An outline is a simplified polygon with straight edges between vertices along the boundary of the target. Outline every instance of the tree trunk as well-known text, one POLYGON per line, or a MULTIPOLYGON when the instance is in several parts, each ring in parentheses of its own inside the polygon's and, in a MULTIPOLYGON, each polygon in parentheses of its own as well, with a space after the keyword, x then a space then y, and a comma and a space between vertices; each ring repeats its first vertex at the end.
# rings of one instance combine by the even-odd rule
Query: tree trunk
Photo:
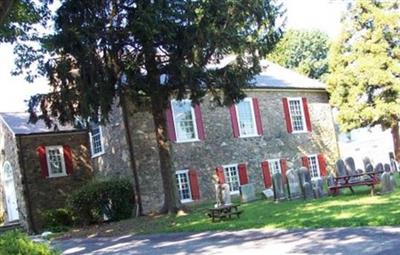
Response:
POLYGON ((6 18, 11 10, 13 6, 15 1, 13 0, 2 0, 0 3, 0 27, 3 24, 6 19, 6 18))
POLYGON ((395 156, 396 161, 399 162, 400 160, 400 142, 399 131, 398 118, 395 116, 391 118, 394 120, 392 121, 391 130, 393 141, 394 150, 395 156))
POLYGON ((181 205, 177 195, 176 186, 176 182, 174 176, 172 167, 171 150, 171 145, 167 133, 167 127, 164 106, 166 105, 163 103, 166 99, 161 96, 153 96, 151 99, 152 109, 152 113, 155 127, 156 139, 159 151, 160 167, 161 174, 164 193, 164 202, 163 206, 160 211, 160 213, 176 213, 180 209, 181 205))

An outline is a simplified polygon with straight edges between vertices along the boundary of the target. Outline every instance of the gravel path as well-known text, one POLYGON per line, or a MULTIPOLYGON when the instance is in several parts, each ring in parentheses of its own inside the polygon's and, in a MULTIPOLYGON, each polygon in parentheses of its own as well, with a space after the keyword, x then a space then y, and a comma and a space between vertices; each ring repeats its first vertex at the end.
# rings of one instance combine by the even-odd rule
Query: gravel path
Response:
POLYGON ((376 254, 395 255, 400 254, 400 228, 381 227, 379 228, 345 228, 302 230, 252 230, 194 233, 182 233, 147 235, 132 235, 117 237, 78 239, 70 239, 52 242, 54 246, 63 251, 63 254, 91 254, 96 255, 111 254, 116 255, 147 254, 151 255, 174 254, 180 255, 187 254, 227 254, 231 255, 240 254, 252 255, 265 254, 330 254, 369 255, 376 254))

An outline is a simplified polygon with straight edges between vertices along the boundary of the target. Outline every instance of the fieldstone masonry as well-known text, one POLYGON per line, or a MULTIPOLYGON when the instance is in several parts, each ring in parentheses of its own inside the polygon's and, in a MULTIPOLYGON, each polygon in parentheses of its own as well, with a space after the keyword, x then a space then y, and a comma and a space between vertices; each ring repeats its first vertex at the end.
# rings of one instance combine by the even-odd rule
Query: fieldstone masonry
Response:
MULTIPOLYGON (((213 176, 216 166, 240 163, 247 163, 247 170, 249 183, 254 183, 258 193, 265 188, 260 163, 268 159, 284 158, 293 163, 295 169, 301 166, 300 157, 307 154, 323 153, 327 159, 328 170, 338 155, 338 149, 333 121, 326 91, 322 90, 302 90, 252 89, 247 91, 248 97, 258 97, 262 123, 264 131, 262 136, 243 138, 233 138, 229 110, 225 107, 217 107, 212 105, 209 97, 205 97, 201 107, 206 137, 204 141, 171 144, 174 170, 191 169, 197 169, 200 188, 201 200, 214 200, 214 191, 213 176), (292 134, 287 133, 282 103, 282 97, 307 97, 312 126, 312 132, 292 134)), ((157 145, 155 139, 153 119, 149 112, 138 112, 131 109, 129 126, 132 133, 132 142, 134 149, 136 164, 139 176, 140 188, 144 211, 148 212, 159 209, 162 203, 162 186, 157 145)), ((109 147, 122 150, 125 141, 117 140, 126 136, 114 134, 122 132, 122 127, 111 127, 104 128, 110 130, 104 132, 111 134, 113 139, 107 141, 109 147), (116 144, 120 141, 120 146, 116 144)), ((107 169, 128 169, 127 161, 114 158, 107 169)), ((106 153, 101 158, 105 162, 114 156, 106 153)), ((121 123, 121 115, 118 111, 116 118, 117 122, 121 123)))

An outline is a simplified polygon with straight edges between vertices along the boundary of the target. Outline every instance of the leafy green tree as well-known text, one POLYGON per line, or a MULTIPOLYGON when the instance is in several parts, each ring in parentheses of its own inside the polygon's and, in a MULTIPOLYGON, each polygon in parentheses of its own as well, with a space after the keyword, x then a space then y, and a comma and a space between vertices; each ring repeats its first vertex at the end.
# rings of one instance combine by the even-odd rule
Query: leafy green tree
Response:
POLYGON ((101 121, 106 123, 108 114, 116 100, 123 104, 127 101, 139 107, 145 108, 152 113, 159 153, 161 174, 163 182, 164 200, 163 212, 175 212, 180 207, 171 159, 170 142, 167 136, 165 110, 171 98, 181 99, 187 97, 198 103, 207 92, 211 94, 216 102, 223 104, 230 104, 244 98, 243 89, 249 86, 253 76, 260 71, 259 56, 265 56, 280 36, 280 31, 275 22, 275 18, 280 14, 280 7, 272 1, 262 0, 211 0, 189 1, 155 0, 151 1, 137 0, 83 0, 79 1, 65 0, 59 10, 55 22, 55 34, 42 40, 51 58, 44 67, 53 90, 51 94, 34 96, 30 103, 33 120, 37 118, 47 119, 54 117, 63 123, 71 121, 78 116, 85 118, 90 116, 95 117, 101 112, 101 121), (235 61, 218 69, 206 68, 209 63, 219 61, 229 54, 235 56, 235 61), (43 113, 36 116, 34 109, 39 106, 43 113))
POLYGON ((328 59, 327 57, 329 49, 329 40, 328 35, 320 31, 292 30, 285 32, 282 38, 271 53, 266 57, 276 63, 283 66, 297 71, 308 76, 309 78, 322 79, 328 70, 328 59))
POLYGON ((330 55, 330 74, 328 80, 328 89, 331 94, 331 103, 339 109, 338 120, 343 131, 348 131, 355 128, 370 126, 381 124, 383 128, 391 128, 396 157, 400 161, 400 146, 398 125, 400 110, 400 12, 399 7, 400 1, 372 1, 358 0, 352 5, 343 21, 343 30, 337 41, 332 45, 330 55))

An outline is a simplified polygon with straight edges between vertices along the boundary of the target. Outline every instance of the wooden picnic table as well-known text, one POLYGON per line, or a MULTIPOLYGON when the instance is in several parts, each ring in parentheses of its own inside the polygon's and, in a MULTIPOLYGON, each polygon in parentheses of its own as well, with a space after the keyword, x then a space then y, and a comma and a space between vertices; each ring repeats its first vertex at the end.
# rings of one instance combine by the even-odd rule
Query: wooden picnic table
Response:
POLYGON ((375 185, 379 184, 378 174, 381 174, 378 172, 368 172, 359 174, 351 175, 334 177, 334 185, 328 187, 329 189, 329 193, 333 195, 336 195, 341 188, 349 188, 351 191, 353 195, 354 193, 353 186, 370 186, 371 188, 371 195, 375 195, 375 185))
POLYGON ((233 205, 226 205, 214 208, 209 208, 208 216, 211 218, 212 218, 212 222, 215 222, 215 219, 218 219, 227 218, 231 219, 232 215, 236 215, 238 219, 239 217, 240 219, 240 214, 244 211, 242 211, 237 208, 241 205, 237 205, 231 204, 233 205))

